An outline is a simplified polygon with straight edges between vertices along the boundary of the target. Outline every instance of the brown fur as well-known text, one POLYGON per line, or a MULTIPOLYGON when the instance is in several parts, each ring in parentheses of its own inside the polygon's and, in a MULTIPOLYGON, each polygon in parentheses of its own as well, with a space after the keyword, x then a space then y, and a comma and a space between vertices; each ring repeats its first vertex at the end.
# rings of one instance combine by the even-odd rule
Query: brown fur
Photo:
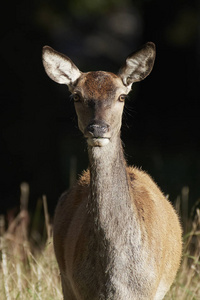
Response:
POLYGON ((113 91, 116 89, 115 82, 113 79, 115 79, 118 77, 114 74, 100 71, 95 71, 97 72, 90 72, 86 75, 85 80, 85 84, 84 91, 87 91, 87 99, 93 99, 102 101, 108 99, 113 95, 113 91))
MULTIPOLYGON (((181 251, 181 230, 180 225, 174 210, 168 200, 162 194, 157 186, 149 176, 145 172, 133 167, 127 167, 127 171, 130 182, 132 195, 133 207, 137 207, 137 218, 139 226, 142 230, 142 240, 145 245, 147 253, 149 248, 151 250, 148 255, 148 264, 147 269, 151 264, 157 267, 156 282, 155 287, 152 293, 152 297, 147 299, 154 299, 157 290, 161 282, 167 285, 166 291, 173 281, 180 263, 181 251)), ((67 267, 65 251, 75 237, 76 244, 68 257, 74 269, 78 268, 79 262, 83 259, 85 250, 89 241, 88 233, 83 224, 76 223, 75 227, 70 225, 76 212, 81 205, 81 203, 85 203, 83 207, 86 207, 90 191, 90 173, 88 169, 80 178, 72 189, 68 193, 63 195, 57 207, 55 217, 56 221, 54 231, 54 240, 56 255, 62 275, 65 273, 67 267), (82 229, 77 237, 77 229, 80 225, 82 229), (69 229, 72 233, 66 233, 69 229)), ((82 221, 87 222, 87 210, 80 212, 84 215, 77 219, 77 222, 82 221)), ((83 296, 80 299, 88 299, 83 296)), ((70 299, 79 299, 73 297, 70 299)), ((99 298, 90 298, 94 300, 99 298)), ((131 298, 135 300, 140 298, 131 298)))

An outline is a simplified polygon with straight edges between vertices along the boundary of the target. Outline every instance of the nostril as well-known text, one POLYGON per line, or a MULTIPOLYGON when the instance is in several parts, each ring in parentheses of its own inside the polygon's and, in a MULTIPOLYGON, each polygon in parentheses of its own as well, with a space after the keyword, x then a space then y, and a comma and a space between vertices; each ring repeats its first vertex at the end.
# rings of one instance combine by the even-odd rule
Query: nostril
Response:
POLYGON ((88 132, 89 132, 93 133, 95 129, 96 125, 92 124, 90 124, 90 126, 89 124, 87 128, 88 132))
POLYGON ((108 125, 103 125, 105 126, 101 126, 101 129, 105 134, 108 130, 108 125))

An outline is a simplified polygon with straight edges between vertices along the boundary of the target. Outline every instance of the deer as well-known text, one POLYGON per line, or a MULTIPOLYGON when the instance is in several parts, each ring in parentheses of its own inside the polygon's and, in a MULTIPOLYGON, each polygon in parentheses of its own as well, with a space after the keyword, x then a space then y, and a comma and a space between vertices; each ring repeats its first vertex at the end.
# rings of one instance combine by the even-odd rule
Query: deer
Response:
POLYGON ((86 141, 89 161, 88 170, 84 171, 75 184, 67 191, 62 194, 56 208, 54 220, 53 239, 55 253, 60 272, 63 295, 65 300, 162 300, 175 279, 180 264, 182 251, 182 231, 178 215, 172 205, 149 175, 140 168, 134 167, 127 164, 121 139, 121 130, 123 111, 127 95, 131 91, 133 83, 138 82, 146 78, 152 70, 156 54, 155 43, 149 42, 128 56, 117 74, 104 71, 81 72, 71 59, 48 46, 43 46, 43 65, 48 76, 57 83, 67 85, 73 99, 78 121, 78 126, 86 141))

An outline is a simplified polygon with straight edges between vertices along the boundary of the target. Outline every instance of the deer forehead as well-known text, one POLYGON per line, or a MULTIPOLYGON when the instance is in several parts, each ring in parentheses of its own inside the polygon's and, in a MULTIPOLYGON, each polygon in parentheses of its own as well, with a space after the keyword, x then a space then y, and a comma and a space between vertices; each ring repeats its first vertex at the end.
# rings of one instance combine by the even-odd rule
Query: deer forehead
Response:
POLYGON ((74 92, 80 92, 86 99, 103 100, 109 99, 111 100, 120 95, 120 94, 124 94, 128 93, 128 92, 127 88, 123 85, 122 80, 116 75, 112 73, 101 71, 95 71, 93 72, 83 73, 78 82, 74 90, 74 92))

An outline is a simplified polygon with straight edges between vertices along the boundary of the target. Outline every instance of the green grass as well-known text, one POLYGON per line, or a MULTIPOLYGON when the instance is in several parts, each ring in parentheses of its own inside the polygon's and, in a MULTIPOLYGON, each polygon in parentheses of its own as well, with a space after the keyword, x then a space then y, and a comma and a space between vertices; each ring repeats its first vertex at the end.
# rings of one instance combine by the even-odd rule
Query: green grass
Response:
MULTIPOLYGON (((31 220, 27 209, 28 201, 28 185, 22 183, 21 190, 21 210, 18 216, 14 219, 6 226, 4 217, 0 216, 0 294, 2 300, 12 300, 16 299, 25 300, 29 299, 40 300, 61 300, 62 296, 59 271, 55 258, 51 234, 52 230, 48 213, 46 198, 43 196, 43 210, 41 199, 38 203, 37 210, 31 220), (39 227, 37 219, 45 219, 43 228, 39 227), (44 211, 43 218, 40 214, 44 211)), ((177 199, 176 206, 177 209, 183 217, 183 227, 185 231, 183 239, 184 245, 183 256, 181 265, 175 281, 165 298, 167 300, 177 299, 180 300, 195 300, 200 299, 200 209, 197 209, 199 202, 195 207, 190 218, 187 218, 187 213, 183 210, 188 206, 182 202, 189 200, 187 189, 183 189, 181 196, 177 199)))

